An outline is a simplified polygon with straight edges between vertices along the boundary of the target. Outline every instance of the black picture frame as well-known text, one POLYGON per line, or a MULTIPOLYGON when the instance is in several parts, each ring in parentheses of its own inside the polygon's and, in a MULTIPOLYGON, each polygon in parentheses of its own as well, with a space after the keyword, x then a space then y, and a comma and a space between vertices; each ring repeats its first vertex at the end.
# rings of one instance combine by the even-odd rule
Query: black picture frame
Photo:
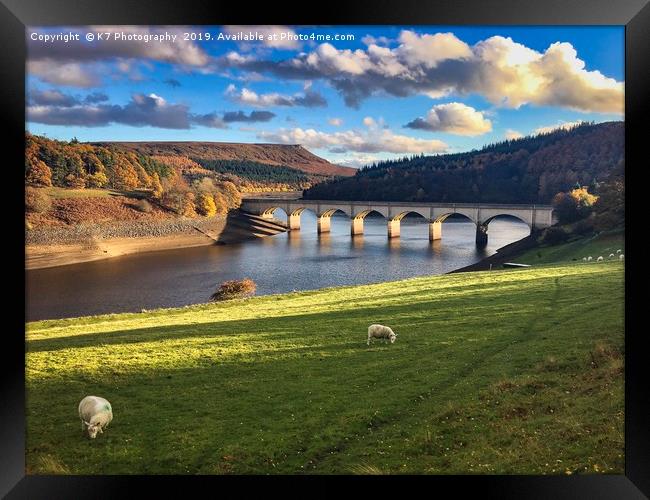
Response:
MULTIPOLYGON (((6 162, 7 200, 17 211, 22 210, 22 174, 18 166, 24 158, 26 26, 109 24, 213 25, 230 24, 341 25, 625 25, 625 97, 626 163, 633 166, 627 173, 626 186, 629 202, 637 196, 643 151, 650 96, 650 0, 513 0, 399 1, 377 0, 351 3, 339 0, 329 0, 320 8, 270 2, 248 4, 234 2, 190 0, 113 0, 106 2, 95 0, 0 0, 0 101, 2 105, 6 162)), ((16 305, 5 309, 4 353, 0 437, 0 494, 12 498, 113 498, 139 487, 146 487, 149 494, 184 495, 193 487, 237 486, 240 496, 252 485, 280 485, 281 478, 269 478, 268 482, 250 478, 166 476, 25 476, 25 344, 19 333, 25 331, 24 297, 14 291, 25 281, 20 259, 24 259, 24 225, 21 215, 5 217, 6 268, 16 271, 17 280, 6 291, 15 296, 16 305)), ((454 496, 470 493, 499 498, 644 498, 650 494, 650 419, 648 415, 650 394, 645 385, 650 365, 645 359, 642 328, 632 328, 639 298, 631 292, 634 282, 640 280, 639 272, 631 271, 641 264, 640 252, 631 245, 626 230, 625 399, 625 475, 547 476, 430 476, 381 478, 337 477, 346 486, 362 483, 383 489, 393 485, 403 490, 405 480, 422 482, 416 486, 453 488, 454 496)), ((291 476, 292 492, 305 491, 299 487, 313 488, 313 482, 325 482, 334 478, 291 476)), ((626 224, 633 227, 640 214, 626 204, 626 224)), ((215 495, 224 490, 213 490, 215 495)))

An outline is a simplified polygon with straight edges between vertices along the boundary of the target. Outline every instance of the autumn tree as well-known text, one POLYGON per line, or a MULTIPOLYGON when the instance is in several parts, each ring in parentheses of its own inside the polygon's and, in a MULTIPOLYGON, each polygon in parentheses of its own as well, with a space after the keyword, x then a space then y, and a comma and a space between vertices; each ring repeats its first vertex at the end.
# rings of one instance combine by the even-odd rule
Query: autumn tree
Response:
POLYGON ((598 197, 589 193, 586 187, 581 187, 574 189, 568 193, 564 192, 558 193, 553 199, 552 203, 559 221, 562 224, 572 223, 586 217, 592 212, 592 208, 598 197))
POLYGON ((119 155, 116 159, 112 172, 111 183, 115 189, 132 190, 138 187, 139 180, 138 175, 133 166, 125 157, 119 155))
POLYGON ((155 173, 151 177, 152 183, 151 181, 151 186, 153 191, 152 193, 152 197, 157 200, 161 200, 163 196, 164 192, 162 184, 159 176, 157 172, 153 172, 155 173))
POLYGON ((227 203, 228 208, 238 208, 241 204, 241 195, 234 184, 228 181, 223 182, 219 183, 219 189, 222 193, 227 203))
POLYGON ((187 217, 194 217, 198 214, 196 212, 195 195, 190 190, 184 194, 180 209, 180 214, 187 217))
POLYGON ((228 207, 227 202, 225 198, 222 193, 218 191, 214 193, 213 197, 215 205, 216 213, 218 215, 222 215, 228 213, 228 207))
POLYGON ((50 168, 42 161, 33 155, 31 156, 27 155, 25 159, 25 180, 26 184, 34 186, 43 186, 47 187, 52 185, 52 174, 50 168))
POLYGON ((196 210, 199 214, 207 217, 211 217, 215 215, 217 211, 215 203, 213 196, 209 193, 204 192, 199 194, 196 206, 196 210))

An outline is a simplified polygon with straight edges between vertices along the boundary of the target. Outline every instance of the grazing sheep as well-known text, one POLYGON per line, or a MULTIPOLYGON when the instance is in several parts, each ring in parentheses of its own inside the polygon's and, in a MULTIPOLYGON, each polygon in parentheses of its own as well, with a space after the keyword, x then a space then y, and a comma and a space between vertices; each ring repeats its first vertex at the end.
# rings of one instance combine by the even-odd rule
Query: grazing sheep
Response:
POLYGON ((581 259, 585 262, 588 260, 586 259, 588 258, 584 257, 581 259))
POLYGON ((604 260, 605 259, 601 256, 600 255, 597 259, 597 262, 600 262, 604 260))
POLYGON ((87 430, 89 437, 92 439, 96 438, 97 433, 103 433, 103 428, 106 428, 112 420, 113 416, 111 404, 105 398, 94 396, 87 396, 79 403, 79 414, 82 424, 82 431, 87 430))
POLYGON ((615 257, 616 256, 612 253, 611 253, 608 258, 611 259, 615 257))
POLYGON ((389 339, 390 343, 394 343, 396 339, 397 334, 395 334, 391 328, 377 324, 369 325, 368 331, 368 335, 367 344, 370 345, 370 340, 374 338, 378 338, 389 339))
POLYGON ((587 261, 592 261, 592 256, 588 256, 587 261))
POLYGON ((619 256, 619 260, 624 260, 624 254, 620 254, 619 256))
POLYGON ((621 254, 622 250, 621 252, 621 249, 619 249, 615 252, 618 254, 621 254))

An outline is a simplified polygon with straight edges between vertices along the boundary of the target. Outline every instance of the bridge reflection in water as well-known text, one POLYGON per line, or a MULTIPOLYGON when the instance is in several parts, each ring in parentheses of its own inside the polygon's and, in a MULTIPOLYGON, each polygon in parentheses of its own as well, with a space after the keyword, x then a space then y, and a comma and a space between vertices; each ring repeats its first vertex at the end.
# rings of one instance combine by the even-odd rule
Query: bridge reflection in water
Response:
POLYGON ((554 222, 552 207, 547 205, 480 204, 462 203, 379 202, 312 200, 272 198, 251 198, 243 200, 241 210, 272 219, 275 211, 281 208, 287 215, 287 224, 289 231, 300 230, 301 214, 306 210, 312 211, 317 216, 317 229, 323 243, 330 241, 326 235, 331 231, 331 217, 339 211, 350 218, 350 231, 353 236, 362 236, 364 231, 364 219, 371 213, 379 214, 387 220, 387 237, 392 241, 400 236, 401 221, 407 215, 416 214, 426 218, 429 228, 429 241, 434 242, 442 238, 442 222, 453 214, 464 216, 476 225, 475 241, 478 247, 486 247, 488 240, 488 227, 491 221, 500 216, 509 216, 517 218, 527 224, 531 231, 551 226, 554 222))

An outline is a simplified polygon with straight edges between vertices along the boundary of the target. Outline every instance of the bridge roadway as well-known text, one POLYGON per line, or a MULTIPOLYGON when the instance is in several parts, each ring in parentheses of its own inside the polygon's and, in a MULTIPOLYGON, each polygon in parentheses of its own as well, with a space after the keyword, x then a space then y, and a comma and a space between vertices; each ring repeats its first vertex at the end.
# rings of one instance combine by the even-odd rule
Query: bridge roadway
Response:
POLYGON ((250 198, 242 200, 241 210, 272 219, 274 211, 281 208, 287 213, 288 230, 300 230, 300 216, 304 210, 311 210, 316 214, 318 221, 318 233, 329 232, 332 215, 339 211, 351 218, 351 235, 363 234, 363 222, 365 217, 372 212, 377 212, 387 220, 388 238, 400 237, 400 220, 409 213, 419 214, 429 222, 429 238, 431 242, 442 238, 442 222, 452 214, 461 214, 476 224, 476 244, 484 247, 487 243, 488 224, 496 217, 506 215, 516 217, 528 225, 531 231, 551 226, 554 222, 552 206, 546 205, 524 205, 469 203, 378 202, 366 201, 314 200, 271 198, 250 198))

